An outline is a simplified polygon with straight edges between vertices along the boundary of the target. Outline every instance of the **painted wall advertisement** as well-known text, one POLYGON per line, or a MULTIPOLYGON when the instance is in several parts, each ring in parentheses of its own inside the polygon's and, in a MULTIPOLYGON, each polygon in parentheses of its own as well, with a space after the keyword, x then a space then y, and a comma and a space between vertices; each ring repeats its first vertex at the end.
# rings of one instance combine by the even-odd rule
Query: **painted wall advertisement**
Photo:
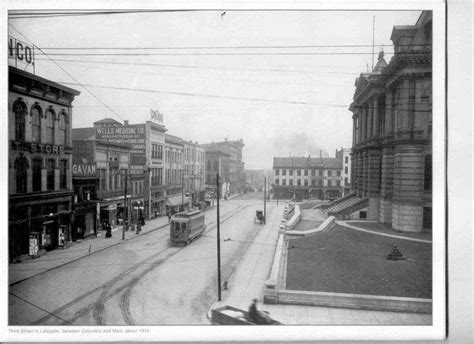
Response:
POLYGON ((96 178, 96 165, 94 157, 94 151, 93 142, 79 141, 73 141, 73 148, 74 152, 73 157, 72 173, 74 177, 92 178, 96 178))
POLYGON ((103 125, 96 127, 96 139, 114 143, 131 145, 130 164, 133 165, 145 165, 145 125, 143 124, 119 126, 112 124, 109 126, 103 125))

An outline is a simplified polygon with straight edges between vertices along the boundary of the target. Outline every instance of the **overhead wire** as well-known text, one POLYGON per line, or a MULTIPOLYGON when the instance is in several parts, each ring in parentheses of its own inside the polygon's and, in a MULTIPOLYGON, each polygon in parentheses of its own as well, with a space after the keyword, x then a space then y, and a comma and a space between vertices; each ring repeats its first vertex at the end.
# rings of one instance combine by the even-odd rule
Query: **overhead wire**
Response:
POLYGON ((83 88, 92 96, 111 112, 123 121, 124 119, 119 115, 92 92, 67 71, 53 59, 48 56, 41 48, 36 45, 30 40, 11 24, 7 24, 25 39, 33 45, 42 53, 52 62, 59 68, 79 85, 83 88))

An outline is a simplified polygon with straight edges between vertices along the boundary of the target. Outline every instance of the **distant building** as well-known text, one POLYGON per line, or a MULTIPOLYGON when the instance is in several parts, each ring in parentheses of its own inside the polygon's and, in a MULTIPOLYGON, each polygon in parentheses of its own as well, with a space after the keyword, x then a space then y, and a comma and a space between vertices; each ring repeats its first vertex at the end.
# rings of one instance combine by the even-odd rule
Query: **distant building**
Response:
MULTIPOLYGON (((269 176, 269 175, 271 171, 269 170, 245 170, 246 183, 246 186, 257 190, 263 190, 264 186, 264 181, 265 177, 269 176)), ((268 179, 266 183, 270 183, 270 179, 268 179)))
POLYGON ((230 154, 223 152, 207 147, 205 155, 206 163, 206 168, 205 172, 206 176, 205 184, 207 195, 212 195, 216 193, 217 187, 217 174, 219 174, 221 192, 220 197, 222 198, 230 193, 230 167, 229 169, 230 161, 230 154))
POLYGON ((8 82, 8 178, 9 208, 8 223, 9 257, 13 260, 22 255, 30 253, 30 236, 37 245, 38 250, 53 249, 66 244, 71 240, 72 204, 73 189, 72 182, 72 143, 71 139, 72 103, 74 99, 80 92, 46 79, 10 66, 8 82))
POLYGON ((188 198, 184 196, 184 166, 183 161, 184 147, 184 143, 183 139, 172 135, 166 134, 165 137, 165 173, 166 195, 166 212, 177 212, 186 204, 188 204, 188 198))
POLYGON ((355 83, 356 89, 350 109, 353 113, 352 176, 353 180, 352 188, 358 197, 368 199, 367 217, 391 225, 394 230, 419 232, 425 230, 430 231, 432 224, 432 42, 432 11, 423 11, 415 25, 394 26, 391 37, 394 45, 395 54, 387 65, 381 51, 377 64, 371 73, 362 73, 355 83))
POLYGON ((336 158, 340 159, 342 162, 343 166, 343 170, 342 174, 343 178, 341 182, 343 189, 343 196, 344 196, 348 195, 351 191, 351 149, 349 148, 341 148, 340 150, 336 150, 336 158))
MULTIPOLYGON (((242 139, 231 141, 226 139, 221 142, 213 142, 209 144, 203 144, 206 150, 206 166, 208 166, 210 162, 220 161, 224 170, 221 170, 222 182, 227 188, 227 195, 243 192, 245 184, 244 162, 242 160, 242 152, 244 144, 242 139)), ((207 177, 206 175, 206 185, 209 185, 207 177)))
POLYGON ((196 142, 188 141, 184 141, 184 192, 191 197, 192 203, 199 202, 203 202, 205 198, 205 172, 206 168, 205 157, 205 148, 196 142))
POLYGON ((343 178, 342 174, 343 168, 343 163, 341 158, 314 158, 309 156, 307 157, 274 157, 273 164, 273 181, 272 185, 273 193, 273 197, 277 199, 290 199, 294 197, 298 199, 318 198, 319 199, 334 199, 342 196, 343 190, 343 178))

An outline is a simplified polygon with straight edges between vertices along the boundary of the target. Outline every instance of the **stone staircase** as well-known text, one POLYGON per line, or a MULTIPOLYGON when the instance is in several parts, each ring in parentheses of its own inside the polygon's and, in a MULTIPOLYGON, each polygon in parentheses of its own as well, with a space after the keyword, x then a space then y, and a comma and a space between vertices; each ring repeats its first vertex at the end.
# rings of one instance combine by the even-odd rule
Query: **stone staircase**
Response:
POLYGON ((359 198, 354 194, 350 194, 342 198, 336 200, 320 208, 329 216, 334 216, 338 218, 348 215, 358 210, 368 206, 368 198, 359 198))

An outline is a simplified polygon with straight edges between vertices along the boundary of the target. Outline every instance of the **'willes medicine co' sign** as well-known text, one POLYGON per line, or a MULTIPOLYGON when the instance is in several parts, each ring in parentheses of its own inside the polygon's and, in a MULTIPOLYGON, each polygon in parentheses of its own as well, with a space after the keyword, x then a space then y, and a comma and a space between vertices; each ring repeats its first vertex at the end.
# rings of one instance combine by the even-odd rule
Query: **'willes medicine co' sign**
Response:
POLYGON ((34 51, 34 46, 26 44, 26 43, 17 39, 13 37, 9 37, 8 44, 8 59, 14 61, 14 66, 18 68, 18 64, 20 64, 24 67, 25 65, 29 66, 30 65, 34 67, 34 58, 35 60, 34 51))

